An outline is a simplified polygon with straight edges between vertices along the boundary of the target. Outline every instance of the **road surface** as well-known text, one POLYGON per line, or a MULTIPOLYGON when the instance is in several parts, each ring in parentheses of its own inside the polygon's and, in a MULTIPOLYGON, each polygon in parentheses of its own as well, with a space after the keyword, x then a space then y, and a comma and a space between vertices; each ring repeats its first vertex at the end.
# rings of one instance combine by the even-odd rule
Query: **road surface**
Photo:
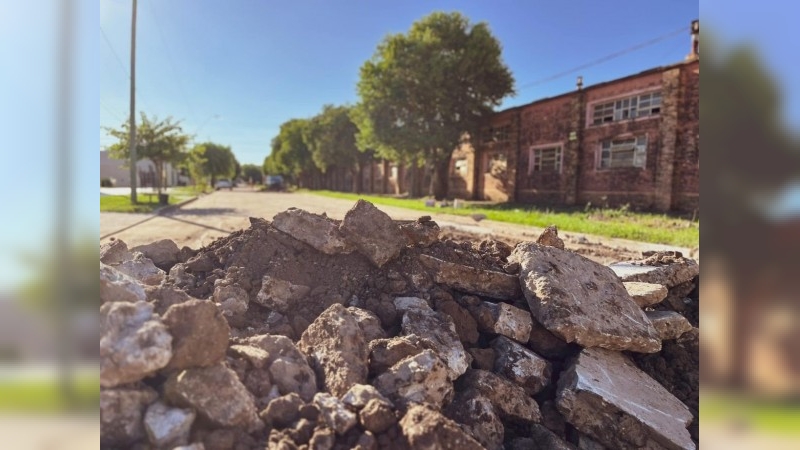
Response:
MULTIPOLYGON (((234 231, 249 228, 249 217, 257 217, 271 220, 278 213, 294 206, 315 213, 326 213, 329 217, 341 219, 353 205, 354 201, 329 198, 306 193, 289 193, 259 192, 247 187, 216 191, 163 215, 119 213, 100 213, 100 243, 108 242, 112 238, 123 240, 130 247, 148 243, 165 238, 172 239, 180 247, 185 246, 198 249, 234 231)), ((376 205, 396 220, 415 219, 426 214, 432 216, 444 231, 449 231, 462 235, 472 235, 478 239, 491 237, 513 241, 535 240, 542 230, 538 228, 485 220, 478 222, 467 216, 457 216, 438 213, 435 207, 426 212, 387 206, 376 205)), ((688 255, 690 249, 618 239, 605 238, 569 232, 561 232, 569 248, 581 245, 585 247, 602 247, 609 250, 605 262, 617 258, 622 259, 646 250, 679 250, 688 255)))

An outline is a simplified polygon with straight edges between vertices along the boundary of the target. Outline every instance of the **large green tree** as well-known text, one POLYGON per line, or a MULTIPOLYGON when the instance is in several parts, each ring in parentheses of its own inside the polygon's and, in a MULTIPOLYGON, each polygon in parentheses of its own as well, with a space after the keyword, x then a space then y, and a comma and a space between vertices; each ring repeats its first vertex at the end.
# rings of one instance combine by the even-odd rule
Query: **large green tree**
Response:
POLYGON ((304 133, 309 121, 305 119, 293 119, 281 124, 279 134, 271 141, 271 153, 265 158, 264 167, 265 173, 272 175, 281 174, 298 183, 303 187, 303 181, 309 173, 314 170, 314 163, 309 149, 304 138, 304 133))
POLYGON ((322 112, 310 120, 304 132, 304 140, 310 151, 315 165, 323 174, 332 169, 342 169, 350 173, 353 179, 353 187, 356 192, 360 192, 362 187, 360 181, 361 168, 366 164, 369 158, 368 154, 359 150, 356 144, 356 135, 359 130, 351 118, 350 106, 341 106, 325 105, 322 112))
POLYGON ((436 12, 414 23, 408 33, 387 36, 380 44, 374 56, 361 67, 358 89, 361 101, 355 116, 361 133, 370 135, 360 138, 361 143, 373 143, 379 155, 388 157, 397 156, 413 161, 423 159, 434 164, 433 193, 438 199, 446 196, 449 164, 452 151, 459 145, 466 132, 475 134, 481 123, 505 97, 514 93, 514 78, 502 59, 500 44, 492 35, 486 23, 471 24, 467 18, 457 12, 449 13, 436 12))
MULTIPOLYGON (((157 190, 160 194, 165 180, 165 163, 171 163, 176 166, 183 161, 186 155, 186 147, 190 138, 187 134, 184 134, 179 121, 174 121, 170 116, 160 122, 155 115, 152 119, 142 112, 140 118, 140 122, 136 128, 136 152, 137 160, 149 159, 153 162, 157 176, 155 182, 157 190)), ((125 121, 119 128, 105 128, 106 132, 118 141, 106 148, 112 158, 130 160, 129 132, 130 126, 129 121, 125 121)))
POLYGON ((218 178, 232 178, 235 176, 238 163, 230 147, 210 142, 207 142, 196 145, 191 151, 195 156, 196 160, 202 161, 202 172, 207 176, 211 176, 211 185, 214 186, 218 178))
POLYGON ((254 164, 245 164, 241 166, 242 176, 247 182, 252 181, 253 183, 260 184, 263 178, 262 167, 254 164))

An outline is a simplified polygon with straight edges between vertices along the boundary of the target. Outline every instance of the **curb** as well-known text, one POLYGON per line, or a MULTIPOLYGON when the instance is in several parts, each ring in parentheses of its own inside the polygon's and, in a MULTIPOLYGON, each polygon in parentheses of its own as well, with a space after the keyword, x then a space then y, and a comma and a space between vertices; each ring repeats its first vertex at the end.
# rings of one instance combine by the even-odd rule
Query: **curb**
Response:
POLYGON ((193 202, 197 200, 200 196, 195 196, 181 202, 177 204, 164 206, 157 209, 153 211, 153 215, 163 215, 178 209, 185 205, 193 202))

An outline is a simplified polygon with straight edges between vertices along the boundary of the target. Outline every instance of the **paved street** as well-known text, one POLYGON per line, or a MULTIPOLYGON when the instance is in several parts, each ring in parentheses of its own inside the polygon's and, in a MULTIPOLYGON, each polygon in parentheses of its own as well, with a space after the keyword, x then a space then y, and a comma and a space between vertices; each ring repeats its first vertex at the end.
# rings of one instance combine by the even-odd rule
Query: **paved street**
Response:
MULTIPOLYGON (((249 227, 249 217, 258 217, 270 220, 278 213, 292 207, 298 207, 314 213, 325 213, 331 218, 342 219, 355 202, 301 193, 283 193, 259 192, 243 186, 232 191, 222 190, 206 195, 171 212, 163 215, 116 213, 100 213, 100 229, 101 243, 106 242, 112 237, 123 240, 130 247, 166 238, 174 240, 180 246, 188 246, 196 249, 209 244, 216 238, 227 235, 234 231, 249 227)), ((428 213, 442 228, 483 236, 503 237, 517 241, 535 239, 542 230, 538 228, 484 220, 478 223, 469 217, 437 213, 434 207, 428 213)), ((688 249, 566 232, 559 233, 573 241, 582 236, 594 243, 599 243, 610 248, 621 248, 635 252, 652 249, 676 249, 688 254, 688 249)), ((378 205, 378 207, 396 220, 415 219, 427 213, 408 209, 378 205)))

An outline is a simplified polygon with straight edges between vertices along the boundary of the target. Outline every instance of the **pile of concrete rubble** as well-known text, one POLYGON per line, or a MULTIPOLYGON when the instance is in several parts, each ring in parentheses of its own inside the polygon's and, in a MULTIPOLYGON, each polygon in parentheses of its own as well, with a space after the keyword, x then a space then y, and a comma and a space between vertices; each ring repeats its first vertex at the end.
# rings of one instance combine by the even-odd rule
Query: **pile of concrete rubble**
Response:
POLYGON ((196 251, 167 240, 129 249, 119 240, 101 246, 101 446, 105 448, 176 449, 440 449, 696 448, 698 378, 697 263, 674 252, 649 253, 644 260, 604 266, 566 250, 552 227, 537 240, 512 247, 490 239, 477 243, 439 240, 439 227, 426 216, 414 221, 395 221, 368 202, 359 201, 341 221, 291 208, 268 221, 251 217, 251 225, 196 251))

